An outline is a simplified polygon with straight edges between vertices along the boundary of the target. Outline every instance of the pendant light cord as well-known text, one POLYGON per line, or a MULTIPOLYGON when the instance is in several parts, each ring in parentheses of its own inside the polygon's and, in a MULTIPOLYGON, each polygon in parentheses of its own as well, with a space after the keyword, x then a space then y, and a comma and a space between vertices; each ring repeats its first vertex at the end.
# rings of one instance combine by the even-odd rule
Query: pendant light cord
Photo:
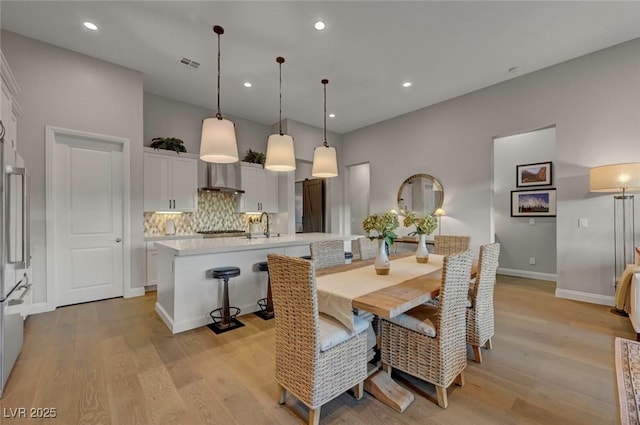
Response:
POLYGON ((282 57, 277 57, 276 60, 279 65, 279 135, 281 136, 283 135, 282 126, 282 65, 285 61, 286 60, 282 57))
POLYGON ((220 105, 220 84, 221 74, 220 70, 221 66, 220 39, 220 35, 224 33, 224 29, 220 26, 215 25, 213 29, 217 35, 218 39, 217 69, 217 103, 218 109, 215 117, 222 121, 222 117, 220 105))
POLYGON ((327 140, 326 131, 327 127, 326 118, 327 114, 326 113, 326 85, 330 82, 326 79, 324 79, 321 81, 324 87, 324 117, 323 115, 324 123, 324 141, 323 145, 326 147, 329 147, 327 140))

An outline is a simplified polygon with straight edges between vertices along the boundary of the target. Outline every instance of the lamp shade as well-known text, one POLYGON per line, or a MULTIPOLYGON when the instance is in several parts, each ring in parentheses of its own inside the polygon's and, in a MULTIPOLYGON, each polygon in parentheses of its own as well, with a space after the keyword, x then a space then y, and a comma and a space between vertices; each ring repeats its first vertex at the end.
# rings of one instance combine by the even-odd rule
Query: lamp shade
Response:
POLYGON ((334 147, 326 146, 317 146, 314 151, 314 156, 312 170, 312 177, 327 178, 338 176, 336 149, 334 147))
POLYGON ((442 216, 447 214, 446 213, 442 208, 438 208, 434 213, 434 215, 438 216, 442 216))
POLYGON ((640 191, 640 163, 624 163, 622 164, 615 164, 595 167, 590 169, 590 192, 620 192, 624 189, 626 191, 640 191))
POLYGON ((274 171, 292 171, 296 169, 294 146, 292 137, 285 134, 273 134, 268 137, 266 156, 265 168, 274 171))
POLYGON ((218 163, 232 163, 238 161, 238 153, 236 140, 235 127, 234 123, 226 119, 221 119, 214 117, 203 120, 200 149, 200 159, 207 162, 218 163))

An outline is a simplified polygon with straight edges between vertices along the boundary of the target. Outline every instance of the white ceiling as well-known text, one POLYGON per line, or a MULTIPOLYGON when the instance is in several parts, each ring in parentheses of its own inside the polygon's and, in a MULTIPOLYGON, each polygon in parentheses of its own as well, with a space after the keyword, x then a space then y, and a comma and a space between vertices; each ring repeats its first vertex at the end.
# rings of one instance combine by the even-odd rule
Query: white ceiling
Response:
POLYGON ((321 78, 328 78, 328 111, 338 115, 328 121, 328 130, 343 133, 448 99, 635 38, 640 37, 640 2, 550 2, 418 2, 377 1, 323 2, 299 1, 282 2, 152 1, 3 1, 0 9, 1 25, 8 30, 143 72, 145 91, 216 109, 216 40, 211 26, 220 25, 226 29, 222 39, 222 112, 271 125, 278 120, 278 71, 275 56, 284 56, 283 75, 283 116, 321 127, 323 118, 321 78), (176 63, 182 55, 201 63, 198 70, 188 69, 176 63), (96 23, 100 29, 94 33, 81 26, 86 19, 96 23), (326 30, 319 32, 312 27, 318 18, 326 22, 326 30), (406 89, 401 86, 402 81, 412 81, 413 87, 406 89), (521 68, 517 74, 507 72, 513 65, 521 68), (249 80, 255 85, 249 90, 241 85, 249 80))

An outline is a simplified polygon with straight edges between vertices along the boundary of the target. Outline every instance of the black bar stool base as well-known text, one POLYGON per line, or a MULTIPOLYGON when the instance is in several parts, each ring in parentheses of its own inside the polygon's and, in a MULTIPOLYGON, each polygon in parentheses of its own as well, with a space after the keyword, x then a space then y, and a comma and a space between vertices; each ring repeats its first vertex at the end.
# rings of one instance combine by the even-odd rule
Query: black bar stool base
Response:
POLYGON ((253 313, 264 320, 270 320, 274 318, 275 317, 274 312, 269 312, 267 309, 267 298, 264 298, 257 301, 258 307, 259 305, 260 311, 253 313))
POLYGON ((216 334, 221 334, 241 327, 245 326, 243 323, 238 320, 234 318, 232 318, 228 327, 224 328, 220 328, 220 325, 217 323, 211 323, 206 326, 216 334))

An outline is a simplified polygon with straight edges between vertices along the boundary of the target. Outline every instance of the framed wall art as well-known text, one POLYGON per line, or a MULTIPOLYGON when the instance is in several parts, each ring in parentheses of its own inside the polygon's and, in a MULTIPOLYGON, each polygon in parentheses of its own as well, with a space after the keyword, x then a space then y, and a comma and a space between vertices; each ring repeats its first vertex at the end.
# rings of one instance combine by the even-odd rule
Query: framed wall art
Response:
POLYGON ((516 166, 517 180, 517 187, 543 186, 552 184, 552 162, 544 162, 540 163, 526 164, 516 166))
POLYGON ((556 188, 550 189, 523 190, 511 191, 511 217, 556 217, 556 188))

